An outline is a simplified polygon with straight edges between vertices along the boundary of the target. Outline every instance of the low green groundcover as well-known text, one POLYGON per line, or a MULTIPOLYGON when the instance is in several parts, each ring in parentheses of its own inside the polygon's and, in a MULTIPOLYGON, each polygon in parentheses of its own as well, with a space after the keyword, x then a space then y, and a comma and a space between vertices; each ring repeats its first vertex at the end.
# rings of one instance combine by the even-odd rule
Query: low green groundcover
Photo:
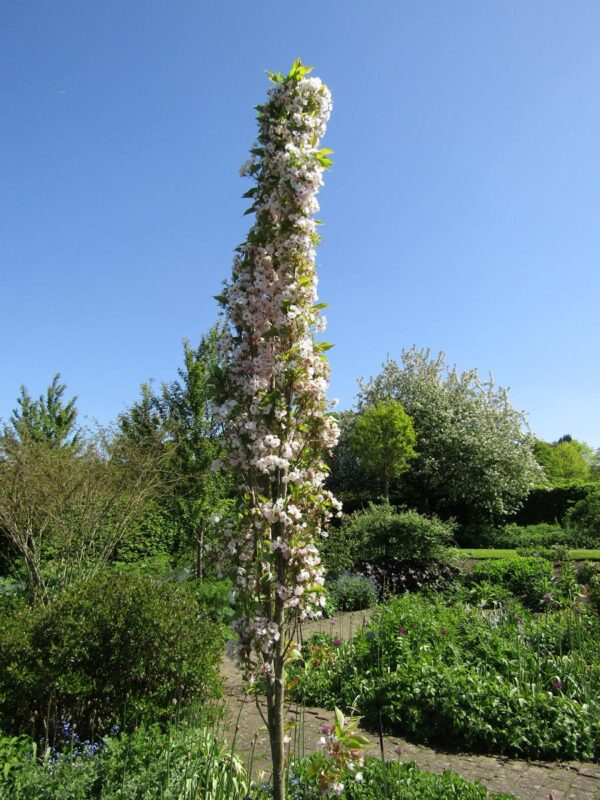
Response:
MULTIPOLYGON (((510 800, 514 796, 498 793, 488 793, 485 787, 465 780, 455 773, 450 771, 438 774, 423 771, 414 763, 391 762, 384 765, 377 758, 366 758, 364 767, 342 781, 341 798, 345 800, 380 800, 387 797, 397 800, 465 800, 510 800)), ((288 795, 291 800, 312 800, 319 795, 315 793, 315 782, 305 776, 308 759, 292 768, 288 795)))
MULTIPOLYGON (((0 737, 0 800, 178 800, 268 800, 271 794, 267 785, 257 786, 251 783, 241 762, 215 740, 209 731, 180 723, 162 732, 158 726, 142 727, 135 733, 107 736, 95 748, 77 739, 61 752, 51 749, 40 755, 25 737, 18 740, 0 737)), ((376 758, 367 758, 363 766, 341 778, 343 788, 341 796, 347 800, 377 800, 385 796, 400 800, 511 800, 508 795, 488 793, 483 786, 463 780, 457 773, 446 772, 441 775, 424 772, 414 764, 393 762, 384 765, 376 758)), ((291 764, 288 783, 288 800, 314 800, 321 795, 316 788, 317 779, 311 774, 311 756, 291 764)))
MULTIPOLYGON (((547 759, 600 760, 600 701, 597 688, 600 683, 600 616, 580 605, 562 607, 548 594, 543 613, 533 613, 516 600, 504 597, 481 609, 474 599, 405 595, 381 607, 369 628, 346 645, 322 633, 304 642, 304 659, 291 665, 292 676, 299 678, 292 688, 294 698, 308 705, 354 709, 376 729, 381 719, 387 729, 423 741, 439 741, 465 749, 547 759)), ((496 587, 490 586, 490 597, 495 597, 496 587)), ((485 585, 476 590, 487 593, 485 585)))

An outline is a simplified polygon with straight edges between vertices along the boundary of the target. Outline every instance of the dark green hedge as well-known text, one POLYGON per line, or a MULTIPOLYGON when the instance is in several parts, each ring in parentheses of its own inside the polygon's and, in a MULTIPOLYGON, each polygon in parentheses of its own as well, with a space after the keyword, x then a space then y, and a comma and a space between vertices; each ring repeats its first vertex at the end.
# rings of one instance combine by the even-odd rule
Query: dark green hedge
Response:
POLYGON ((521 525, 530 525, 544 523, 563 523, 567 513, 577 502, 585 498, 593 491, 598 489, 598 483, 575 483, 565 486, 543 487, 534 488, 529 494, 519 512, 509 520, 521 525))

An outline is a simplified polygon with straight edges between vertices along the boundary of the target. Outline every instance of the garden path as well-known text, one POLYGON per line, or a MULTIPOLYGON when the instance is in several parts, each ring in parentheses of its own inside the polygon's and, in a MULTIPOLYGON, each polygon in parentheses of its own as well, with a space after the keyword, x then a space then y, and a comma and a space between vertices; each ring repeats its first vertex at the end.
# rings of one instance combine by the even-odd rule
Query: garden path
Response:
MULTIPOLYGON (((480 782, 492 791, 510 793, 523 800, 600 800, 600 765, 572 762, 564 764, 524 761, 502 757, 457 753, 413 743, 394 736, 384 736, 384 750, 386 759, 398 759, 415 762, 423 769, 434 772, 451 769, 466 779, 480 782)), ((237 753, 251 768, 254 780, 267 773, 270 762, 268 737, 254 698, 246 694, 240 672, 232 660, 226 656, 221 667, 225 688, 227 737, 230 742, 235 738, 234 746, 237 753)), ((331 724, 333 715, 330 711, 291 704, 287 710, 287 721, 298 723, 290 730, 290 752, 295 755, 307 754, 316 748, 322 727, 331 724)), ((335 619, 304 624, 302 634, 304 638, 318 631, 326 631, 343 640, 349 638, 368 621, 369 611, 339 614, 335 619)), ((379 755, 378 736, 367 731, 373 743, 365 752, 370 755, 379 755)), ((266 713, 264 703, 260 702, 262 710, 266 713)))

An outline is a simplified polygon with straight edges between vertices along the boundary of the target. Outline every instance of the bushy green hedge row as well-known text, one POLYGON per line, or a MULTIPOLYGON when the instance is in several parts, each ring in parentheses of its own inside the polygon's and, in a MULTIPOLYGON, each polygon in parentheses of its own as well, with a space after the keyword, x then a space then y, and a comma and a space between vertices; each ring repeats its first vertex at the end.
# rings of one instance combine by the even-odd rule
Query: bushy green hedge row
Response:
POLYGON ((202 613, 192 591, 185 586, 110 571, 94 579, 77 583, 46 605, 0 611, 0 729, 17 734, 27 733, 52 740, 63 722, 72 724, 81 736, 90 738, 100 736, 116 723, 122 727, 132 727, 142 719, 163 719, 172 714, 176 703, 203 703, 218 692, 223 639, 220 627, 202 613))
POLYGON ((568 512, 575 504, 599 489, 598 483, 582 483, 578 482, 563 486, 537 487, 531 490, 519 512, 515 516, 514 521, 520 526, 535 525, 542 523, 561 524, 565 521, 568 512))
POLYGON ((569 609, 534 615, 513 599, 496 609, 482 610, 459 599, 449 604, 446 599, 407 594, 383 606, 369 629, 351 642, 335 648, 329 637, 323 635, 305 643, 305 663, 293 666, 300 679, 293 689, 295 698, 313 706, 354 708, 376 727, 381 717, 387 729, 423 740, 437 740, 466 749, 549 759, 600 759, 600 702, 597 692, 600 675, 597 644, 600 639, 600 619, 596 613, 569 609))

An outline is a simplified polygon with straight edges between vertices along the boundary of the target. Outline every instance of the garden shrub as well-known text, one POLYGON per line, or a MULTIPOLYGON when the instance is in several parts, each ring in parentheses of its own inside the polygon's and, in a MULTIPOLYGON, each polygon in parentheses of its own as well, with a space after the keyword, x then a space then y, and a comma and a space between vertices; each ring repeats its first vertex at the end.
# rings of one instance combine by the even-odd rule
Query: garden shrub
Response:
POLYGON ((9 612, 26 603, 26 597, 24 584, 15 579, 7 577, 0 579, 0 614, 4 612, 9 612))
POLYGON ((493 545, 494 547, 502 549, 533 548, 550 548, 556 545, 569 545, 568 533, 558 524, 541 523, 527 526, 521 526, 511 523, 498 530, 493 545))
POLYGON ((579 584, 584 585, 589 584, 594 575, 600 575, 600 563, 587 561, 580 564, 577 570, 577 577, 579 584))
POLYGON ((46 736, 52 742, 61 723, 70 722, 82 737, 100 736, 114 723, 127 727, 137 724, 140 719, 166 719, 172 711, 174 702, 203 702, 217 693, 223 640, 217 625, 200 614, 193 593, 184 585, 160 582, 138 576, 109 572, 95 578, 75 584, 48 604, 4 614, 0 621, 0 726, 7 732, 31 732, 34 737, 46 736))
POLYGON ((444 522, 435 517, 431 518, 419 514, 415 511, 401 511, 386 503, 377 505, 371 503, 367 508, 357 512, 346 518, 341 526, 332 530, 323 547, 324 560, 331 572, 338 573, 346 570, 359 569, 367 565, 384 565, 409 562, 424 565, 443 560, 452 541, 454 526, 452 522, 444 522))
POLYGON ((592 606, 599 614, 600 612, 600 574, 596 574, 590 578, 588 587, 589 591, 589 599, 592 606))
POLYGON ((220 623, 221 625, 228 626, 232 623, 234 616, 234 612, 230 602, 230 595, 232 588, 232 583, 228 580, 220 580, 206 579, 202 582, 196 581, 193 582, 195 595, 200 608, 201 614, 207 616, 214 621, 220 623))
POLYGON ((182 537, 182 532, 177 520, 166 512, 152 508, 145 512, 136 529, 119 543, 115 556, 116 561, 133 562, 155 556, 168 556, 174 552, 182 537))
POLYGON ((336 611, 356 611, 370 608, 376 604, 378 597, 378 592, 376 584, 372 578, 358 574, 344 574, 327 583, 328 597, 327 595, 328 604, 336 611))
POLYGON ((597 489, 575 504, 566 516, 566 523, 572 541, 579 547, 587 547, 594 548, 600 546, 600 490, 597 489))
POLYGON ((3 792, 8 794, 14 785, 18 773, 31 759, 33 752, 32 743, 29 737, 24 735, 14 736, 4 736, 0 731, 0 797, 2 797, 3 792))
POLYGON ((583 609, 549 611, 535 616, 514 599, 499 608, 482 610, 459 601, 408 594, 380 607, 370 627, 349 643, 341 644, 322 637, 317 644, 310 639, 303 645, 304 662, 295 662, 291 671, 297 679, 291 693, 304 703, 326 707, 352 708, 377 730, 381 720, 388 730, 424 741, 439 741, 473 751, 487 751, 534 758, 600 760, 600 702, 597 691, 600 674, 597 645, 600 634, 600 617, 583 609))
MULTIPOLYGON (((240 800, 250 796, 248 778, 242 765, 205 730, 182 724, 163 732, 158 726, 144 727, 128 735, 106 737, 93 754, 47 751, 42 761, 34 758, 31 743, 20 757, 20 766, 11 776, 10 783, 3 784, 0 776, 0 800, 140 800, 183 800, 197 797, 206 800, 240 800)), ((350 800, 379 800, 388 789, 388 796, 410 800, 512 800, 509 795, 490 793, 480 784, 467 781, 455 773, 447 771, 442 774, 425 772, 413 763, 389 762, 384 766, 379 758, 367 757, 360 771, 362 780, 356 781, 356 772, 344 780, 344 797, 350 800)), ((316 797, 316 780, 311 766, 315 755, 292 762, 289 772, 290 797, 303 800, 316 797)), ((265 785, 252 792, 253 800, 268 800, 272 795, 265 785)))
POLYGON ((527 604, 533 608, 543 608, 549 597, 556 599, 556 586, 552 563, 543 558, 514 556, 508 559, 503 559, 484 561, 475 564, 471 573, 464 577, 468 586, 482 581, 503 586, 511 591, 515 596, 522 597, 527 604))

